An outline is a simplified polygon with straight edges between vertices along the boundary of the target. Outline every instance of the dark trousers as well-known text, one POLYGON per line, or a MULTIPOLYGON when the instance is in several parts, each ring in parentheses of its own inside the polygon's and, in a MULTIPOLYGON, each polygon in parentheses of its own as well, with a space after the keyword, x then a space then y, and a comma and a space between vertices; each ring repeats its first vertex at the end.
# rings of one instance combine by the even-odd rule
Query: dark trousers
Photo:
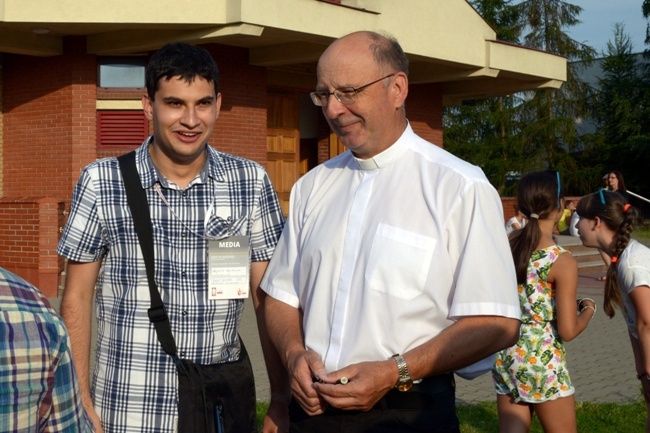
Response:
POLYGON ((369 412, 350 411, 328 408, 324 414, 311 417, 305 413, 295 400, 291 401, 289 412, 291 424, 290 433, 401 433, 410 432, 443 433, 461 433, 455 407, 455 387, 452 373, 427 378, 407 392, 400 392, 395 389, 391 390, 369 412))

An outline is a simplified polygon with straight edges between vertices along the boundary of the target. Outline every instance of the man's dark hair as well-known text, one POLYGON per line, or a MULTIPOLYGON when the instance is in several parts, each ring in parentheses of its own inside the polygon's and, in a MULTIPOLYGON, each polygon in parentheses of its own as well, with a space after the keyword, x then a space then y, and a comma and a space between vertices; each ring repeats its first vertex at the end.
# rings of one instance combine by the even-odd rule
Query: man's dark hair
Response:
POLYGON ((179 77, 188 83, 192 83, 196 77, 200 77, 214 84, 216 95, 218 91, 219 73, 216 63, 208 51, 200 47, 185 43, 178 42, 176 43, 169 43, 165 45, 152 56, 145 69, 145 78, 147 91, 149 98, 153 101, 161 79, 169 80, 174 77, 179 77))

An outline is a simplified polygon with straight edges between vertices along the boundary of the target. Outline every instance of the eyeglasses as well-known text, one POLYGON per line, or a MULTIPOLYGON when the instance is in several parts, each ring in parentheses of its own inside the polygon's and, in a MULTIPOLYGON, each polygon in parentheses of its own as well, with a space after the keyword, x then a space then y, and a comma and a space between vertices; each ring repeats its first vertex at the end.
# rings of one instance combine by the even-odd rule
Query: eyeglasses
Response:
POLYGON ((370 86, 395 75, 395 73, 391 73, 391 74, 372 82, 357 88, 342 88, 336 89, 331 92, 311 92, 310 95, 313 103, 317 106, 327 106, 331 95, 333 95, 342 105, 350 105, 356 102, 357 95, 366 88, 370 86))

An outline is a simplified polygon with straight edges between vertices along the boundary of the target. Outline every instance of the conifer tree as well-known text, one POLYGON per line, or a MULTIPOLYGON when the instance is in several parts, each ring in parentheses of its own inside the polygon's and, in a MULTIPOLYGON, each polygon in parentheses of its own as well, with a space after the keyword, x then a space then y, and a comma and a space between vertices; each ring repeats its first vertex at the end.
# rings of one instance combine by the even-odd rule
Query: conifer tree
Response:
MULTIPOLYGON (((641 11, 643 12, 643 16, 646 20, 650 20, 650 0, 643 0, 643 5, 641 5, 641 11)), ((648 24, 645 29, 645 41, 646 45, 650 45, 650 22, 648 22, 648 24)))
POLYGON ((617 169, 624 173, 626 185, 630 190, 645 196, 650 196, 650 186, 647 180, 647 171, 650 164, 650 103, 650 80, 641 56, 635 53, 630 36, 625 33, 624 24, 616 23, 614 31, 614 39, 607 44, 606 55, 602 63, 603 76, 599 81, 600 90, 597 98, 595 114, 604 143, 601 159, 608 162, 610 169, 617 169))
MULTIPOLYGON (((516 120, 518 106, 522 103, 517 95, 469 101, 459 106, 446 108, 444 117, 445 131, 445 149, 481 167, 488 178, 501 194, 507 195, 513 193, 507 189, 509 173, 523 171, 527 160, 519 151, 522 147, 517 144, 518 126, 516 120)), ((521 30, 521 23, 517 10, 512 7, 512 0, 475 0, 470 2, 477 11, 494 29, 499 40, 517 43, 521 30)))
POLYGON ((569 191, 580 189, 583 184, 583 176, 591 174, 589 167, 582 166, 576 156, 581 147, 575 120, 586 115, 590 88, 578 78, 576 68, 588 66, 595 56, 596 51, 585 43, 572 39, 566 30, 580 23, 578 17, 583 9, 566 1, 556 0, 523 0, 515 6, 521 18, 524 34, 521 42, 528 46, 566 57, 568 61, 567 80, 561 89, 544 89, 534 92, 529 92, 530 97, 525 100, 521 118, 526 124, 522 132, 523 141, 536 169, 547 168, 559 169, 569 191))

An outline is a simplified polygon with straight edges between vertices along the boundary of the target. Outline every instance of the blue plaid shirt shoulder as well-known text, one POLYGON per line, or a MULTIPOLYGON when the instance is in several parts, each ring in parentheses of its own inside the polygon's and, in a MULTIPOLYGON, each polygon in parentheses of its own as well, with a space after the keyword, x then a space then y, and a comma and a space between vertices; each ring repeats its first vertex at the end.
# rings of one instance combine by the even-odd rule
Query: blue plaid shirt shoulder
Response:
MULTIPOLYGON (((280 236, 284 222, 277 196, 263 167, 252 161, 219 152, 208 146, 206 164, 200 174, 183 190, 160 176, 148 153, 151 137, 136 152, 136 162, 149 205, 154 239, 155 279, 168 313, 179 356, 204 364, 238 359, 240 348, 237 332, 243 308, 243 300, 207 301, 208 270, 206 237, 218 238, 231 234, 250 237, 250 261, 269 261, 280 236)), ((174 432, 177 409, 177 379, 173 361, 161 348, 147 314, 150 298, 145 269, 116 158, 109 158, 94 162, 84 169, 74 190, 69 217, 57 250, 59 254, 73 261, 86 262, 103 260, 96 288, 96 313, 98 321, 98 339, 92 388, 95 406, 106 432, 174 432)))
POLYGON ((38 289, 14 274, 0 267, 0 432, 94 432, 93 427, 83 408, 78 383, 70 350, 67 330, 61 318, 38 289))

